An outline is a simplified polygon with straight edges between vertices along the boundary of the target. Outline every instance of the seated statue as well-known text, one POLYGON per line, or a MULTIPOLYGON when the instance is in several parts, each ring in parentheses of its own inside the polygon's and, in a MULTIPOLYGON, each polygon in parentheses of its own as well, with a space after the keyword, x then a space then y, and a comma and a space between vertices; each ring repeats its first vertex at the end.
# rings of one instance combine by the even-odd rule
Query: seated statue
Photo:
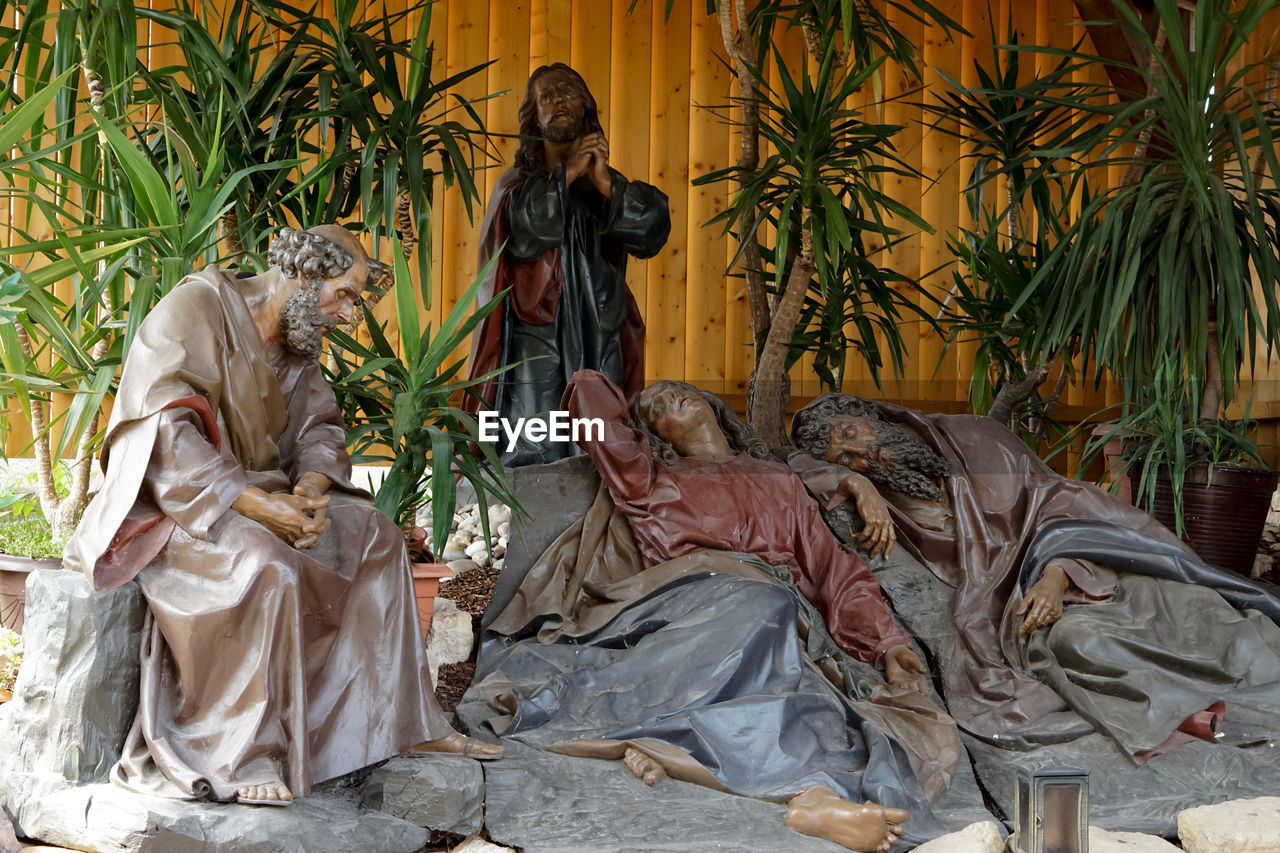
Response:
POLYGON ((1137 764, 1196 738, 1215 742, 1232 721, 1253 740, 1280 709, 1280 601, 1259 586, 1208 566, 1151 516, 1092 485, 1059 477, 1004 426, 983 417, 935 415, 838 394, 826 394, 799 411, 793 420, 791 465, 828 511, 851 499, 864 523, 856 541, 872 554, 885 554, 899 541, 942 581, 955 589, 954 622, 958 637, 943 674, 943 696, 961 728, 973 734, 998 741, 1049 715, 1068 708, 1108 736, 1137 764))
MULTIPOLYGON (((595 506, 534 565, 512 602, 494 621, 481 649, 472 700, 484 698, 487 723, 506 737, 571 754, 624 758, 629 769, 650 784, 666 774, 747 795, 788 801, 788 826, 860 850, 885 850, 898 841, 918 843, 943 831, 928 802, 945 791, 961 755, 953 723, 918 691, 927 672, 884 603, 865 562, 835 540, 799 479, 717 398, 682 383, 660 382, 642 391, 630 411, 621 390, 597 371, 580 371, 571 379, 561 406, 574 417, 602 419, 604 439, 581 442, 604 481, 595 506), (821 637, 845 668, 841 677, 853 698, 842 695, 814 664, 821 637), (806 614, 807 642, 797 637, 797 614, 806 614), (885 684, 872 666, 883 663, 885 684)), ((478 722, 465 707, 458 709, 464 720, 478 722)))
POLYGON ((342 417, 317 361, 324 334, 351 318, 361 290, 383 272, 348 231, 332 224, 305 231, 283 229, 271 245, 269 271, 247 278, 210 267, 181 281, 142 321, 124 368, 102 453, 106 479, 66 549, 66 565, 82 570, 99 590, 136 580, 149 607, 141 651, 140 707, 112 780, 136 791, 179 797, 284 806, 313 786, 419 745, 427 751, 498 753, 501 748, 473 742, 452 730, 432 693, 403 536, 392 521, 374 507, 367 492, 353 486, 342 417))

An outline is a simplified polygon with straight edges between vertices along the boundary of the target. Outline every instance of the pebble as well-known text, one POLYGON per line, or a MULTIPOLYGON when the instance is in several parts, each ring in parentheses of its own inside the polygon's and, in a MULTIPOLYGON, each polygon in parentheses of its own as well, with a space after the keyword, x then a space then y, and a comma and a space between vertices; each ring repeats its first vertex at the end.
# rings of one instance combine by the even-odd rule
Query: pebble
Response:
MULTIPOLYGON (((484 539, 482 520, 478 504, 468 504, 457 508, 449 536, 439 554, 442 561, 448 563, 456 574, 474 568, 491 566, 502 569, 510 532, 512 515, 510 507, 502 504, 488 505, 486 518, 489 524, 489 540, 484 539)), ((430 517, 430 504, 420 510, 420 517, 430 517)))
POLYGON ((1277 853, 1280 849, 1280 797, 1262 797, 1231 801, 1188 809, 1180 812, 1177 819, 1179 839, 1187 853, 1277 853))
POLYGON ((479 565, 473 560, 466 558, 450 561, 447 566, 452 572, 455 577, 465 572, 479 568, 479 565))

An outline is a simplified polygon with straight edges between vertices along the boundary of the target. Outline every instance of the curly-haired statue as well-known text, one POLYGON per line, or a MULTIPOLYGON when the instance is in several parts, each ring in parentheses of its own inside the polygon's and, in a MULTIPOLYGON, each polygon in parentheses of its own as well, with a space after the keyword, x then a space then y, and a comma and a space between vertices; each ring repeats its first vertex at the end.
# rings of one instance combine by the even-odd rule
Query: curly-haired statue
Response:
POLYGON ((102 452, 106 479, 67 547, 65 563, 86 573, 96 588, 110 589, 136 579, 148 606, 141 657, 141 702, 113 780, 133 790, 170 796, 286 806, 313 786, 412 748, 496 757, 501 748, 472 741, 453 731, 437 704, 430 684, 403 536, 352 480, 342 416, 316 361, 324 334, 351 320, 362 289, 382 273, 349 231, 331 224, 304 231, 283 229, 270 249, 271 269, 245 279, 212 266, 181 281, 143 321, 127 358, 102 452))
MULTIPOLYGON (((629 179, 609 166, 610 151, 593 97, 580 74, 561 62, 534 70, 518 115, 522 140, 511 167, 498 180, 486 210, 478 266, 482 270, 505 240, 506 247, 477 300, 482 305, 503 289, 511 290, 498 309, 488 316, 472 341, 471 377, 485 376, 500 366, 513 365, 511 370, 481 386, 482 406, 512 420, 555 410, 571 374, 580 369, 598 369, 633 396, 643 385, 644 322, 626 282, 627 257, 649 258, 663 248, 671 227, 666 195, 647 183, 629 179)), ((515 450, 503 457, 507 465, 549 462, 579 452, 571 442, 531 443, 523 438, 515 450)), ((468 404, 474 411, 481 401, 470 397, 468 404)))

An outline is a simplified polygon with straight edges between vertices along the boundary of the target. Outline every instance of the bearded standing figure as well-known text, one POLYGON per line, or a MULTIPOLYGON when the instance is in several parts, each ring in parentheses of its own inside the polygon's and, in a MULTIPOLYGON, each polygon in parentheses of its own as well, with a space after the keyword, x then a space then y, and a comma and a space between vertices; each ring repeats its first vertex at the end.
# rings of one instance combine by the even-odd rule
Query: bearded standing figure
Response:
MULTIPOLYGON (((472 379, 484 376, 502 366, 513 366, 498 379, 486 382, 479 391, 485 407, 512 421, 557 409, 570 377, 579 369, 595 369, 633 396, 643 387, 644 324, 635 300, 626 284, 627 255, 646 259, 659 253, 671 231, 667 197, 648 183, 630 180, 609 166, 609 144, 604 135, 594 99, 580 74, 561 62, 534 70, 518 115, 522 141, 511 167, 498 179, 482 224, 478 266, 481 270, 505 243, 505 249, 477 300, 482 305, 502 290, 510 291, 474 336, 470 370, 472 379)), ((532 444, 522 439, 515 451, 503 455, 504 464, 519 465, 550 462, 582 452, 571 442, 532 444)), ((466 404, 474 412, 480 401, 470 397, 466 404)))
POLYGON ((500 748, 470 741, 450 728, 431 691, 403 537, 392 521, 373 507, 369 494, 353 485, 342 416, 317 363, 324 334, 352 317, 361 289, 382 274, 349 232, 336 225, 305 231, 284 228, 271 246, 269 271, 245 279, 212 267, 183 279, 142 322, 124 369, 101 456, 107 477, 66 549, 66 565, 84 571, 97 589, 110 589, 136 579, 149 607, 143 635, 139 709, 112 780, 132 789, 160 795, 281 805, 308 794, 313 784, 360 768, 410 748, 497 757, 500 748))

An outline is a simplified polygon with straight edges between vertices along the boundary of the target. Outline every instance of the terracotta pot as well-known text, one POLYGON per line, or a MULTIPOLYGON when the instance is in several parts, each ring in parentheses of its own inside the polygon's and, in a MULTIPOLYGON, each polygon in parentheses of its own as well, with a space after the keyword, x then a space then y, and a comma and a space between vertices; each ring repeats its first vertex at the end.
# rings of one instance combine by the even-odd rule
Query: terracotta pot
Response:
POLYGON ((25 607, 25 584, 30 572, 36 569, 59 569, 62 561, 55 558, 40 559, 0 554, 0 624, 18 633, 22 631, 25 607))
MULTIPOLYGON (((1132 503, 1132 487, 1130 478, 1123 471, 1123 465, 1121 459, 1125 444, 1124 439, 1113 439, 1105 443, 1103 447, 1104 474, 1105 484, 1120 483, 1115 496, 1127 503, 1132 503)), ((1100 424, 1093 429, 1092 434, 1095 438, 1104 436, 1116 427, 1114 423, 1100 424)))
POLYGON ((439 583, 442 579, 453 578, 453 573, 445 563, 412 563, 413 583, 424 640, 429 630, 434 600, 438 593, 439 583))
MULTIPOLYGON (((1212 565, 1247 576, 1251 574, 1280 472, 1255 469, 1232 465, 1215 465, 1211 484, 1207 463, 1189 467, 1184 479, 1183 496, 1184 539, 1201 558, 1212 565)), ((1153 512, 1157 519, 1171 530, 1176 530, 1172 488, 1166 468, 1161 468, 1156 477, 1153 512)))

